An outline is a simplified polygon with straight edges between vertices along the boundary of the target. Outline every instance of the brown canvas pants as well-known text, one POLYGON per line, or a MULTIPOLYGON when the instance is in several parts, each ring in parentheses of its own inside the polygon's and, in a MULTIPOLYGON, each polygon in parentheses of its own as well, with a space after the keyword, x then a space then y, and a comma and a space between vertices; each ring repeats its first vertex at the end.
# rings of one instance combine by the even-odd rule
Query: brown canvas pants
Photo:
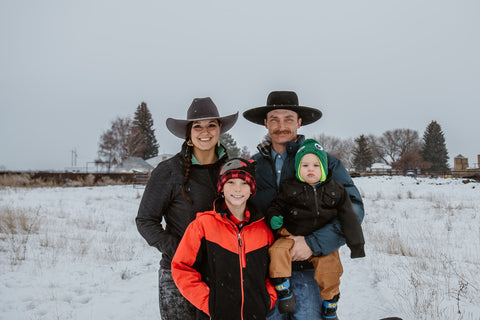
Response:
MULTIPOLYGON (((324 300, 329 300, 333 299, 335 295, 339 294, 340 278, 343 273, 343 268, 340 259, 338 250, 337 250, 328 255, 308 258, 315 268, 314 278, 320 287, 321 298, 324 300)), ((277 233, 281 237, 275 241, 273 245, 269 249, 270 259, 269 274, 270 278, 274 278, 291 277, 292 267, 291 268, 292 259, 291 250, 294 244, 294 240, 286 238, 287 236, 292 235, 284 228, 280 228, 277 233)))

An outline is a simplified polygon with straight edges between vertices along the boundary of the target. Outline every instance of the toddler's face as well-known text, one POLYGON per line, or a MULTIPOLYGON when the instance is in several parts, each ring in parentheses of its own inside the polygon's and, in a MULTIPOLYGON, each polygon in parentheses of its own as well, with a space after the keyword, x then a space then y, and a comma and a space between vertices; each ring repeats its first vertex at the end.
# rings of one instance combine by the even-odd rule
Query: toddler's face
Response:
POLYGON ((307 153, 301 160, 299 174, 302 179, 307 183, 313 186, 320 181, 322 175, 320 162, 317 156, 311 153, 307 153))

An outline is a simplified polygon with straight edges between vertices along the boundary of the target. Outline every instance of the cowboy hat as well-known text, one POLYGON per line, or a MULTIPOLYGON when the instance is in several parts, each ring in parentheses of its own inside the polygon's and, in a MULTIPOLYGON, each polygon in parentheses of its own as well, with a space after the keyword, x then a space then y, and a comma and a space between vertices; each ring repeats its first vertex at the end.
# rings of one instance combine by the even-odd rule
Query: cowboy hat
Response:
POLYGON ((266 119, 268 112, 278 109, 284 109, 296 112, 302 120, 302 125, 307 125, 312 123, 321 118, 322 114, 320 110, 314 108, 303 106, 299 106, 297 94, 292 91, 272 91, 268 96, 267 101, 267 105, 250 109, 243 113, 244 118, 256 124, 264 125, 264 119, 266 119))
POLYGON ((209 96, 205 98, 195 98, 192 103, 187 112, 187 118, 186 120, 167 118, 166 125, 169 131, 179 138, 184 139, 188 136, 186 132, 187 127, 190 122, 203 120, 216 119, 221 123, 221 128, 220 133, 224 133, 231 129, 236 122, 238 117, 238 113, 227 116, 220 117, 216 106, 209 96))

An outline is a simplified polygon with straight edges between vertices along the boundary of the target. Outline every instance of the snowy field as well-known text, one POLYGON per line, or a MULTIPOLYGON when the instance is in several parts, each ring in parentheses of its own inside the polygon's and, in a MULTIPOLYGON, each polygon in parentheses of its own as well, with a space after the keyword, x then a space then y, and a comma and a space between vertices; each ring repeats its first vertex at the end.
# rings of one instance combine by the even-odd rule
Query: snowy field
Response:
MULTIPOLYGON (((147 245, 138 233, 134 221, 143 190, 129 186, 66 188, 0 188, 0 320, 25 319, 159 319, 157 295, 157 272, 160 253, 147 245)), ((341 252, 344 269, 338 315, 340 319, 371 320, 393 315, 408 319, 480 319, 480 184, 474 182, 468 183, 453 179, 433 179, 398 177, 374 177, 354 179, 365 201, 366 215, 363 225, 366 242, 367 258, 350 260, 348 248, 342 247, 341 252)))

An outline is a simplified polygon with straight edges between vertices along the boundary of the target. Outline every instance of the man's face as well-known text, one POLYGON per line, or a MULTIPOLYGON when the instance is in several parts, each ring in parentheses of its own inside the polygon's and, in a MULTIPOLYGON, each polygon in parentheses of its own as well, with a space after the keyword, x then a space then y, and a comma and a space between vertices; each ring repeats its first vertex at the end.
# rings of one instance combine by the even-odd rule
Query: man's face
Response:
POLYGON ((277 144, 284 144, 289 141, 295 141, 297 137, 297 130, 301 125, 301 120, 296 112, 290 110, 282 109, 277 109, 269 112, 265 120, 264 119, 265 126, 268 130, 269 134, 272 139, 272 143, 277 144))

